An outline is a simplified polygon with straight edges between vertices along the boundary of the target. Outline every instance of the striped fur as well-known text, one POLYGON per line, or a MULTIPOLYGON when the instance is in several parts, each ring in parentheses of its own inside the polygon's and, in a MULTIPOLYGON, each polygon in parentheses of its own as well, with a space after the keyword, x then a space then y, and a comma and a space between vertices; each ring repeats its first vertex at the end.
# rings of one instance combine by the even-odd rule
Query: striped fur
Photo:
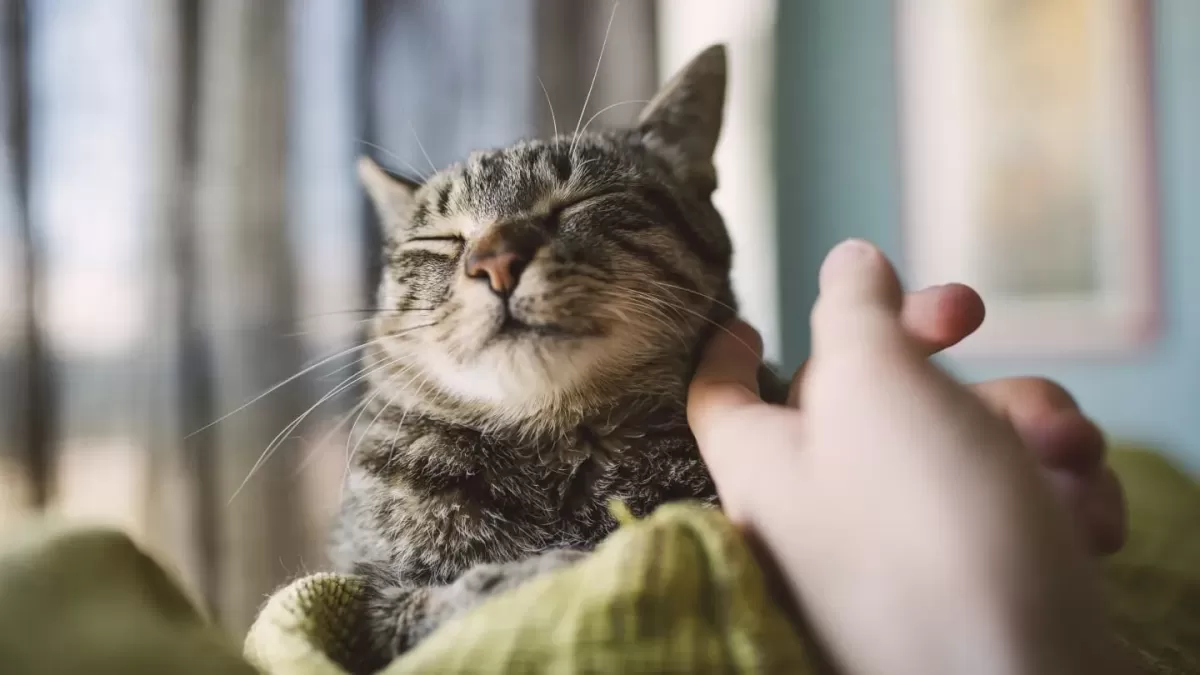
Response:
MULTIPOLYGON (((710 200, 717 183, 711 160, 721 123, 725 84, 725 51, 719 46, 704 51, 651 101, 636 127, 522 142, 506 148, 477 153, 416 186, 363 159, 360 173, 386 230, 385 263, 365 366, 370 374, 362 433, 332 550, 339 569, 368 573, 373 594, 371 623, 381 660, 401 653, 448 615, 524 578, 573 559, 615 528, 606 504, 618 498, 640 515, 667 501, 693 499, 716 505, 716 494, 685 421, 686 390, 700 344, 736 311, 730 281, 732 246, 723 221, 710 200), (487 238, 504 237, 535 250, 510 297, 503 298, 466 272, 465 260, 487 238)), ((775 399, 783 391, 768 379, 775 399)))

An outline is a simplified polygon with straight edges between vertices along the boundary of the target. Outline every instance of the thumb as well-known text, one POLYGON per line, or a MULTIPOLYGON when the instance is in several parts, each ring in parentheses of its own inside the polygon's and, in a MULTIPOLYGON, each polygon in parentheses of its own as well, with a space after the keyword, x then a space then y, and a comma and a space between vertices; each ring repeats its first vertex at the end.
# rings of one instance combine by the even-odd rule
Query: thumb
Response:
POLYGON ((735 515, 741 502, 755 493, 754 484, 761 484, 764 471, 768 473, 779 464, 778 460, 762 461, 787 446, 764 440, 763 436, 778 430, 776 415, 783 410, 766 404, 760 398, 757 378, 761 360, 762 344, 758 332, 738 319, 716 334, 707 345, 689 389, 687 405, 688 423, 697 441, 701 455, 726 505, 726 514, 735 515), (758 461, 746 461, 752 456, 758 461))
POLYGON ((912 349, 901 321, 903 291, 894 268, 880 250, 868 242, 852 239, 841 243, 828 254, 819 272, 820 292, 811 315, 812 347, 814 358, 822 360, 840 354, 851 356, 862 355, 864 349, 912 349))
POLYGON ((687 412, 689 425, 698 439, 709 434, 733 413, 748 406, 760 403, 757 375, 761 363, 762 341, 756 330, 738 318, 717 332, 706 346, 688 391, 687 412))

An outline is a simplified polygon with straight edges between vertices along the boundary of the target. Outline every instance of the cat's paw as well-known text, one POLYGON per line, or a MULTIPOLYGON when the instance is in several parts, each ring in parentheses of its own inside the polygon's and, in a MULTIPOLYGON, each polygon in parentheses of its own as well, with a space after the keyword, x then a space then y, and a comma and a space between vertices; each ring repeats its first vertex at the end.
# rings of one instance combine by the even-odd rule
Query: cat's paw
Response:
POLYGON ((373 672, 409 649, 432 630, 429 612, 432 589, 408 586, 400 579, 394 566, 384 563, 362 563, 355 566, 355 573, 363 578, 362 603, 362 635, 348 656, 349 663, 343 663, 352 673, 373 672))
POLYGON ((363 620, 366 634, 362 642, 349 657, 351 664, 343 663, 352 672, 372 672, 410 649, 444 623, 470 610, 496 594, 516 587, 533 578, 575 563, 589 555, 584 550, 554 549, 522 560, 505 563, 475 565, 450 584, 437 587, 414 586, 402 579, 396 567, 387 563, 361 563, 355 566, 355 573, 363 578, 363 620))
POLYGON ((435 590, 431 602, 432 607, 431 614, 436 614, 442 621, 463 613, 477 606, 492 596, 514 588, 534 578, 578 562, 587 556, 588 552, 571 549, 554 549, 522 560, 505 563, 481 564, 471 568, 452 583, 435 590))

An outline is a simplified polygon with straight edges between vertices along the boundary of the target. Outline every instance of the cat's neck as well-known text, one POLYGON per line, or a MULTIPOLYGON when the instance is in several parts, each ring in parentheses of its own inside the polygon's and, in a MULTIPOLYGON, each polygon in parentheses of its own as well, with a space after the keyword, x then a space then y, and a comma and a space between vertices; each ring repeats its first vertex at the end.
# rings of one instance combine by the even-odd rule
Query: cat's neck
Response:
POLYGON ((660 437, 678 438, 688 434, 684 400, 670 397, 631 396, 614 400, 608 406, 585 412, 561 411, 514 420, 502 420, 495 416, 472 413, 470 409, 441 407, 429 398, 404 405, 384 405, 368 391, 369 403, 365 416, 372 421, 358 432, 355 461, 372 473, 402 473, 415 462, 424 467, 428 462, 476 471, 485 465, 494 468, 510 464, 550 471, 574 470, 585 462, 611 463, 660 437))
MULTIPOLYGON (((648 357, 635 372, 612 373, 569 391, 556 390, 547 385, 545 395, 520 399, 504 396, 486 399, 468 398, 441 384, 434 373, 425 371, 420 363, 395 362, 385 367, 372 370, 367 382, 365 416, 416 416, 500 439, 512 439, 523 443, 552 444, 581 433, 605 435, 626 428, 637 430, 667 424, 684 424, 686 419, 686 392, 692 369, 692 355, 675 352, 648 357), (394 376, 400 371, 407 371, 402 379, 394 376)), ((371 351, 368 367, 387 358, 371 351)))
POLYGON ((643 434, 648 431, 674 429, 686 425, 686 402, 682 385, 675 391, 633 392, 607 397, 596 396, 541 402, 515 414, 512 407, 495 408, 484 405, 466 403, 428 386, 418 391, 386 392, 368 390, 365 394, 368 404, 363 416, 372 419, 379 415, 384 425, 406 419, 411 423, 419 419, 445 427, 478 434, 507 444, 525 446, 556 447, 572 444, 574 439, 620 437, 643 434))
POLYGON ((647 429, 686 424, 686 404, 683 396, 660 393, 636 393, 609 399, 548 402, 540 406, 533 406, 524 414, 502 414, 488 408, 438 405, 438 401, 428 399, 414 403, 413 412, 455 426, 466 428, 494 438, 508 439, 515 443, 539 445, 554 445, 582 435, 600 437, 623 434, 628 430, 639 433, 647 429))

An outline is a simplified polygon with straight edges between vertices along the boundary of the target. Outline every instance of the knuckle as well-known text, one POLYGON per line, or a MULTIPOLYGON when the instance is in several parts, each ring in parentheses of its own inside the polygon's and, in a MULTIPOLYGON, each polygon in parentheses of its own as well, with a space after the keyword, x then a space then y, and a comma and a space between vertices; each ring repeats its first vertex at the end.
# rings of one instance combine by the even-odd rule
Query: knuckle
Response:
POLYGON ((1079 412, 1079 406, 1072 394, 1065 387, 1045 377, 1029 377, 1014 377, 988 381, 978 385, 978 389, 984 396, 1005 408, 1011 408, 1028 412, 1049 410, 1058 411, 1079 412))
POLYGON ((1059 409, 1079 410, 1079 406, 1073 395, 1062 385, 1052 380, 1042 377, 1024 378, 1025 395, 1032 399, 1039 401, 1059 409))

